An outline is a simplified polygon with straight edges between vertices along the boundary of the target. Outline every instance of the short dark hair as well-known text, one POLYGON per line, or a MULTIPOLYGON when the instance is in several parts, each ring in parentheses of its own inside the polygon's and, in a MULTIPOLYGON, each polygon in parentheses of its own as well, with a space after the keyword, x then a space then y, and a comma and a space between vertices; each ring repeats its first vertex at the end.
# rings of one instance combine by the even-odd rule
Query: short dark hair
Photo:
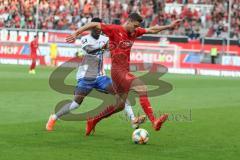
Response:
POLYGON ((102 21, 100 18, 96 17, 92 19, 91 22, 97 22, 101 23, 102 21))
POLYGON ((137 22, 142 23, 143 19, 144 18, 140 17, 142 16, 137 13, 131 13, 128 17, 128 19, 134 21, 139 21, 137 22))

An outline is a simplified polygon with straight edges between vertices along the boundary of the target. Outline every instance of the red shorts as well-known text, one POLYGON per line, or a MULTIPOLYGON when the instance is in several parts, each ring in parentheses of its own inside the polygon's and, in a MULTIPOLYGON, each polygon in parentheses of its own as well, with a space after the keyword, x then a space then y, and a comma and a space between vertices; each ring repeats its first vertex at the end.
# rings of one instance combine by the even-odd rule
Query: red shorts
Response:
POLYGON ((31 56, 32 59, 36 59, 37 58, 37 54, 32 53, 31 56))
POLYGON ((112 69, 111 71, 111 75, 113 83, 114 88, 116 91, 116 92, 120 94, 127 93, 129 92, 131 85, 133 80, 137 78, 132 74, 125 70, 126 71, 122 70, 116 70, 112 69))

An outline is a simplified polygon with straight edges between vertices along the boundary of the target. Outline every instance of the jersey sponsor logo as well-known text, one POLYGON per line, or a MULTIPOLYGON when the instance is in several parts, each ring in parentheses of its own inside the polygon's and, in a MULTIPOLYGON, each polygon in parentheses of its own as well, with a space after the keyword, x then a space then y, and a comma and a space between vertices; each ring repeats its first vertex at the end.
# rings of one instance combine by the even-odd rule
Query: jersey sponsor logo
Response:
POLYGON ((110 41, 112 42, 109 42, 109 50, 111 51, 112 49, 112 51, 116 49, 127 50, 131 49, 131 47, 132 47, 134 42, 129 40, 124 40, 126 41, 121 41, 118 43, 110 41))
POLYGON ((119 44, 119 48, 124 49, 130 49, 132 47, 133 43, 133 41, 125 40, 127 41, 121 41, 119 44))

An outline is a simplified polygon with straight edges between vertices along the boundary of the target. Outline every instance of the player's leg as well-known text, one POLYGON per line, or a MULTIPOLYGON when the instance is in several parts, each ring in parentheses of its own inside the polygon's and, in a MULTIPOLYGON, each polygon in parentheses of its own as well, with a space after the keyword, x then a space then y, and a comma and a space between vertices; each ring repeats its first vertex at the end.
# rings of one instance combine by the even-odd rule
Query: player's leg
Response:
POLYGON ((136 78, 132 81, 130 88, 131 89, 137 92, 137 93, 139 97, 140 103, 144 111, 148 117, 149 119, 152 123, 155 130, 160 130, 161 127, 163 123, 167 120, 168 116, 167 114, 162 115, 160 118, 156 119, 153 113, 153 110, 149 101, 147 93, 147 88, 146 86, 140 79, 136 78))
POLYGON ((120 95, 116 94, 115 97, 116 103, 111 105, 106 106, 106 108, 100 113, 98 115, 87 120, 86 130, 86 134, 87 136, 93 131, 95 131, 95 127, 97 123, 101 121, 101 120, 110 116, 111 116, 111 115, 123 110, 125 105, 126 97, 127 99, 127 94, 125 95, 120 95))
POLYGON ((146 118, 146 116, 144 115, 135 116, 133 110, 132 111, 132 106, 130 104, 129 100, 127 99, 125 103, 125 105, 124 110, 128 117, 131 121, 132 128, 136 129, 139 128, 140 125, 145 122, 146 118))
POLYGON ((84 79, 79 79, 78 82, 75 92, 74 99, 71 103, 65 104, 59 111, 54 114, 50 115, 49 119, 46 125, 46 130, 50 131, 54 129, 53 128, 57 120, 58 119, 64 115, 68 114, 69 113, 73 110, 78 108, 81 104, 83 100, 91 91, 93 87, 93 83, 86 83, 84 79))
POLYGON ((70 103, 63 106, 58 112, 53 115, 56 120, 60 118, 64 115, 68 114, 69 113, 73 110, 78 108, 81 104, 83 100, 87 95, 88 94, 82 93, 75 93, 74 100, 70 103))
MULTIPOLYGON (((146 117, 145 115, 141 115, 136 117, 133 112, 132 107, 129 100, 127 98, 126 100, 124 110, 128 117, 131 121, 132 127, 136 129, 137 127, 138 129, 140 125, 145 122, 146 117)), ((112 80, 108 77, 106 76, 105 78, 107 79, 105 85, 103 85, 99 86, 103 89, 105 88, 106 91, 111 94, 114 95, 116 94, 116 92, 113 87, 112 80)), ((116 113, 122 110, 118 109, 117 108, 116 113)))
POLYGON ((136 118, 132 109, 132 107, 128 99, 127 99, 125 103, 125 105, 124 110, 128 118, 133 122, 136 118))
POLYGON ((119 70, 112 70, 111 73, 111 77, 113 78, 114 82, 114 88, 116 89, 116 93, 115 97, 116 99, 116 103, 108 106, 107 105, 106 109, 97 116, 87 121, 86 134, 87 135, 89 135, 99 121, 111 115, 124 108, 125 104, 128 94, 128 92, 131 86, 132 81, 136 78, 134 75, 128 73, 128 71, 120 71, 119 73, 119 70))
POLYGON ((115 97, 116 103, 108 106, 106 106, 106 108, 96 116, 94 117, 92 117, 87 120, 86 129, 86 135, 88 135, 93 131, 95 131, 95 127, 97 123, 103 119, 108 117, 115 113, 116 113, 124 109, 124 104, 119 96, 120 95, 116 95, 114 90, 112 86, 112 82, 110 78, 106 76, 100 76, 102 77, 98 77, 97 82, 95 88, 99 91, 106 92, 104 93, 109 93, 115 95, 115 97))
MULTIPOLYGON (((97 78, 96 87, 97 90, 101 91, 114 95, 116 94, 116 91, 114 89, 111 78, 110 78, 107 76, 102 76, 97 78)), ((134 128, 138 128, 140 124, 142 124, 145 120, 145 115, 141 115, 137 117, 136 118, 133 112, 132 107, 129 101, 127 100, 125 104, 124 110, 131 121, 132 127, 134 128)), ((121 108, 117 108, 115 112, 113 113, 116 113, 122 110, 121 108)))
POLYGON ((31 74, 35 74, 36 60, 36 58, 32 58, 32 62, 29 69, 29 73, 31 74))

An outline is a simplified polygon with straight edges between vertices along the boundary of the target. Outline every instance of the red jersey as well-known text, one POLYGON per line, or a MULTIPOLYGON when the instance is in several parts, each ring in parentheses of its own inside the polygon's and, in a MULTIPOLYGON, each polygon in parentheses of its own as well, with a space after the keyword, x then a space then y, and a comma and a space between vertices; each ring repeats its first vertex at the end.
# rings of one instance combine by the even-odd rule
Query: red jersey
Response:
POLYGON ((106 34, 109 38, 109 46, 111 54, 112 62, 112 69, 123 69, 128 71, 129 69, 130 54, 131 48, 136 38, 146 33, 146 29, 140 27, 136 29, 134 33, 131 34, 126 31, 121 25, 108 25, 101 23, 101 29, 105 35, 106 34))
POLYGON ((38 41, 39 40, 35 39, 30 43, 31 54, 32 56, 36 56, 37 55, 38 41))
POLYGON ((107 25, 102 23, 101 26, 102 31, 109 37, 109 46, 111 54, 112 64, 111 71, 111 75, 113 82, 114 87, 118 94, 119 93, 128 93, 129 90, 131 86, 132 81, 136 78, 133 74, 129 73, 130 52, 135 39, 140 36, 147 32, 144 28, 137 28, 134 33, 131 34, 126 31, 122 26, 118 25, 107 25))

